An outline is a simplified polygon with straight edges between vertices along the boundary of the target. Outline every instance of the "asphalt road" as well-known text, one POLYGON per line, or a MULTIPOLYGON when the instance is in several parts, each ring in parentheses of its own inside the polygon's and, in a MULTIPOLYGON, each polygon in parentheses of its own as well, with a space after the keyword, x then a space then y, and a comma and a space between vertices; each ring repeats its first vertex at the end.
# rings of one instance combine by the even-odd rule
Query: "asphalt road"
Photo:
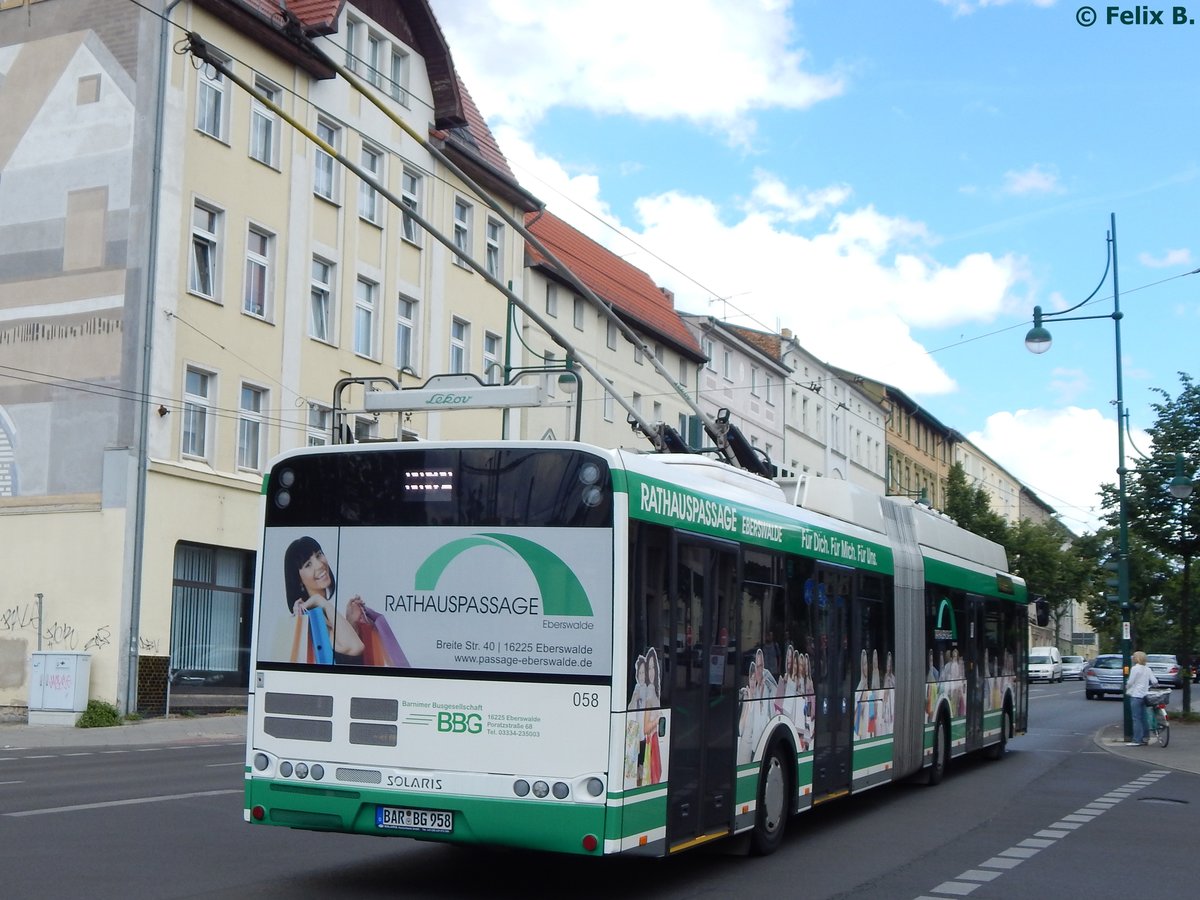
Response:
POLYGON ((956 760, 940 787, 899 784, 826 806, 794 820, 781 851, 760 860, 711 851, 664 860, 585 860, 519 852, 466 850, 402 840, 321 834, 247 825, 242 822, 242 745, 237 742, 96 748, 0 751, 0 843, 5 849, 4 897, 177 898, 375 898, 520 897, 567 891, 570 897, 693 898, 812 897, 895 898, 1127 897, 1147 894, 1150 869, 1156 896, 1187 896, 1195 880, 1186 860, 1200 807, 1200 775, 1157 768, 1152 757, 1131 760, 1109 753, 1092 741, 1098 729, 1120 717, 1120 704, 1085 702, 1079 682, 1032 687, 1030 733, 1012 741, 1002 761, 956 760), (1131 865, 1130 847, 1150 848, 1153 862, 1131 865))

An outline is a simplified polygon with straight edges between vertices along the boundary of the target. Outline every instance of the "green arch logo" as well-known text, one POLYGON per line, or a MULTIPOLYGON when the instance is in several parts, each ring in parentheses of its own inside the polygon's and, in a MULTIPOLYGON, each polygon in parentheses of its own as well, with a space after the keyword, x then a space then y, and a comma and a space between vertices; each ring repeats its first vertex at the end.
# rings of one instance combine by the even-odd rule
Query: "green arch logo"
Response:
POLYGON ((942 598, 938 607, 936 630, 940 632, 947 631, 951 639, 957 639, 957 631, 954 611, 949 598, 942 598), (944 624, 944 618, 947 613, 949 614, 949 625, 948 630, 944 624))
POLYGON ((543 546, 527 539, 507 534, 483 533, 452 541, 432 553, 418 568, 414 577, 414 587, 421 591, 434 591, 440 578, 451 563, 464 552, 477 547, 489 547, 502 549, 524 561, 536 580, 545 614, 551 616, 593 616, 593 611, 585 590, 576 575, 563 560, 543 546))

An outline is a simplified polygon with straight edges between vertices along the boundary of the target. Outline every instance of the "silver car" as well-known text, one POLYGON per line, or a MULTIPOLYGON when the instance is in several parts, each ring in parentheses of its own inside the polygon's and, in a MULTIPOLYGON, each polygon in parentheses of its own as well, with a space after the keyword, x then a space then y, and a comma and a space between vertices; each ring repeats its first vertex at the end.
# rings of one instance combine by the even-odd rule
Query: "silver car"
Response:
POLYGON ((1182 671, 1175 654, 1147 654, 1147 664, 1156 677, 1160 684, 1182 688, 1182 671))
POLYGON ((1101 654, 1087 664, 1084 671, 1085 693, 1087 699, 1103 699, 1105 694, 1115 694, 1123 697, 1124 689, 1124 673, 1122 656, 1118 654, 1101 654))
POLYGON ((1083 679, 1086 662, 1085 658, 1081 656, 1067 655, 1062 656, 1062 674, 1064 679, 1083 679))

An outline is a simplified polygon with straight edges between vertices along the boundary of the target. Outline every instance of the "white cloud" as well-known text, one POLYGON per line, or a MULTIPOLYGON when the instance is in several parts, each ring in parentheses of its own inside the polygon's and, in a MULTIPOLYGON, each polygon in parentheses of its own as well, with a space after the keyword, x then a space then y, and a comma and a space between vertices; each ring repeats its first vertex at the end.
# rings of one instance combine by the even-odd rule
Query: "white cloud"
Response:
POLYGON ((734 4, 715 0, 557 0, 551 4, 541 0, 441 0, 435 3, 437 17, 449 42, 456 65, 489 123, 509 122, 527 128, 555 106, 656 119, 681 119, 712 127, 729 128, 733 141, 741 128, 752 128, 749 114, 758 109, 802 109, 842 93, 845 84, 841 75, 810 72, 805 53, 796 46, 788 4, 772 0, 748 0, 734 4), (719 65, 715 60, 712 48, 719 48, 719 65), (487 77, 501 71, 504 77, 487 77))
POLYGON ((1190 250, 1185 248, 1169 249, 1161 257, 1155 257, 1145 252, 1139 254, 1138 260, 1143 265, 1150 268, 1165 268, 1190 265, 1192 261, 1190 250))
POLYGON ((1014 195, 1063 193, 1064 189, 1060 186, 1056 172, 1046 170, 1040 164, 1036 164, 1023 171, 1011 170, 1005 173, 1004 193, 1014 195))
MULTIPOLYGON (((1032 409, 995 413, 987 418, 982 431, 969 433, 968 438, 995 459, 1004 461, 1004 467, 1060 513, 1063 522, 1075 532, 1096 531, 1100 526, 1100 501, 1098 486, 1103 483, 1115 483, 1117 464, 1117 426, 1115 420, 1103 417, 1099 411, 1071 406, 1060 409, 1032 409)), ((1140 447, 1149 447, 1149 436, 1135 431, 1134 439, 1140 447)))
POLYGON ((815 190, 803 189, 794 190, 788 187, 783 180, 763 170, 755 170, 754 177, 756 182, 748 208, 760 208, 765 211, 776 210, 779 219, 791 223, 813 220, 833 208, 840 206, 848 200, 852 193, 849 185, 839 184, 815 190))
POLYGON ((771 190, 757 192, 732 216, 708 198, 671 191, 638 199, 635 223, 618 222, 602 198, 602 186, 594 174, 570 172, 564 164, 540 154, 512 129, 499 129, 496 134, 519 178, 561 218, 648 273, 655 282, 674 291, 678 310, 711 314, 745 326, 767 330, 788 326, 805 346, 817 351, 828 361, 893 384, 914 395, 949 393, 956 383, 912 335, 912 328, 950 327, 966 322, 986 322, 1010 310, 1010 292, 1025 277, 1021 260, 977 252, 945 264, 928 255, 932 241, 923 223, 886 215, 869 206, 836 213, 825 228, 804 236, 780 225, 780 208, 830 205, 851 195, 844 184, 816 190, 796 190, 774 176, 764 177, 771 190))

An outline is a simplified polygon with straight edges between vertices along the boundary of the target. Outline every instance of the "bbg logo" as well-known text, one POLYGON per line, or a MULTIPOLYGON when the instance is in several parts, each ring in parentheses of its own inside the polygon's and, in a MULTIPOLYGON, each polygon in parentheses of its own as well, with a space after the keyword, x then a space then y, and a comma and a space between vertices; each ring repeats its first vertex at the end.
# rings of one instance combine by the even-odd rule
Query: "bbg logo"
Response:
POLYGON ((482 731, 482 717, 476 713, 466 714, 459 712, 439 711, 437 717, 437 728, 438 732, 478 734, 482 731))

